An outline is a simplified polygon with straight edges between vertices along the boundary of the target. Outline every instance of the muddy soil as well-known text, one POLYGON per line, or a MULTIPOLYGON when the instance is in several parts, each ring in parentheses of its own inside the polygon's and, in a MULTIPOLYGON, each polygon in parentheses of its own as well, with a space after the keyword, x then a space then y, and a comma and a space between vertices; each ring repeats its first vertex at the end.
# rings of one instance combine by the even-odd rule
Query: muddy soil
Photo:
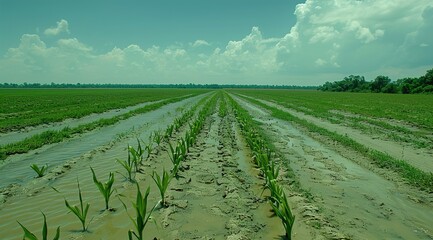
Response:
POLYGON ((373 135, 367 135, 360 130, 352 128, 348 126, 332 123, 324 119, 319 118, 291 109, 287 108, 276 103, 264 100, 258 99, 261 102, 270 106, 274 107, 291 114, 299 118, 304 119, 314 124, 330 131, 340 133, 338 134, 346 135, 359 143, 368 147, 385 153, 397 159, 401 159, 414 166, 424 171, 433 173, 433 149, 425 148, 418 148, 404 143, 381 139, 373 135))
MULTIPOLYGON (((93 182, 90 167, 94 168, 99 179, 105 183, 109 172, 115 172, 115 196, 123 193, 129 197, 135 194, 135 185, 126 180, 123 176, 125 172, 116 161, 127 159, 127 144, 136 147, 138 137, 146 142, 150 141, 149 136, 155 131, 164 130, 175 118, 181 114, 180 109, 188 109, 209 94, 205 94, 164 106, 154 111, 136 116, 112 126, 105 127, 76 137, 66 142, 51 145, 29 153, 15 156, 6 164, 0 168, 3 187, 0 196, 0 239, 19 239, 22 235, 22 231, 16 221, 20 221, 24 225, 39 235, 42 224, 41 210, 46 214, 50 232, 54 232, 56 227, 60 225, 62 239, 127 239, 127 230, 133 227, 118 197, 113 197, 111 207, 116 211, 105 211, 102 197, 93 182), (84 201, 91 204, 88 220, 93 219, 89 229, 89 233, 81 233, 79 221, 72 213, 68 213, 63 200, 68 199, 73 205, 78 204, 77 180, 79 180, 83 194, 84 201), (122 214, 124 215, 120 224, 113 229, 122 228, 122 237, 108 237, 93 236, 91 233, 101 229, 105 232, 110 228, 111 220, 122 214), (33 162, 44 163, 47 161, 50 167, 48 174, 41 178, 34 178, 35 174, 28 165, 33 162), (12 182, 6 186, 5 181, 12 182)), ((137 174, 136 178, 140 180, 149 177, 148 181, 152 181, 148 172, 144 174, 137 174)), ((153 197, 152 201, 156 199, 156 189, 154 186, 153 197)), ((160 152, 158 147, 152 154, 160 152)), ((145 165, 151 170, 150 164, 145 165)), ((129 199, 124 201, 130 203, 129 199)))
MULTIPOLYGON (((383 169, 375 171, 374 166, 365 166, 357 164, 363 157, 358 154, 316 134, 308 132, 300 126, 295 126, 288 122, 272 118, 268 112, 240 98, 236 98, 262 125, 263 130, 274 140, 274 145, 283 155, 288 164, 293 170, 302 188, 307 191, 313 204, 317 211, 311 213, 324 217, 325 221, 311 221, 310 224, 318 229, 322 229, 325 222, 329 222, 331 226, 337 226, 344 236, 333 236, 326 233, 322 233, 328 238, 341 238, 346 237, 352 239, 433 239, 433 228, 430 222, 433 215, 433 196, 412 188, 394 176, 392 181, 381 176, 384 175, 396 175, 391 172, 385 173, 383 169), (382 174, 377 174, 380 170, 382 174)), ((302 210, 303 206, 298 203, 296 208, 302 210)), ((296 198, 291 198, 293 204, 296 204, 296 198)))
POLYGON ((130 135, 143 135, 143 139, 147 139, 149 134, 156 130, 164 128, 167 124, 171 123, 178 113, 178 108, 193 105, 205 96, 201 95, 178 102, 164 106, 154 111, 132 117, 119 123, 89 132, 72 138, 60 143, 46 145, 39 149, 31 151, 25 154, 19 154, 11 156, 0 164, 0 174, 1 178, 0 185, 0 190, 10 188, 15 188, 18 186, 23 186, 34 180, 35 172, 29 167, 32 163, 40 166, 48 164, 49 171, 55 174, 59 174, 64 171, 63 167, 70 160, 88 156, 90 154, 97 151, 104 151, 108 148, 115 142, 120 140, 124 137, 130 135))
MULTIPOLYGON (((179 179, 173 179, 167 194, 168 207, 157 206, 152 218, 145 230, 145 239, 281 239, 284 231, 279 219, 273 215, 268 204, 261 195, 262 187, 262 180, 256 177, 258 172, 251 164, 250 154, 239 132, 233 116, 222 118, 215 113, 208 118, 204 128, 196 144, 191 150, 186 161, 182 163, 182 171, 179 179)), ((157 116, 151 121, 142 121, 143 127, 135 129, 133 136, 125 136, 75 156, 69 156, 45 177, 31 180, 20 185, 15 185, 2 194, 7 197, 7 201, 0 205, 0 239, 19 239, 22 235, 22 231, 16 221, 20 222, 39 236, 41 233, 42 217, 41 210, 47 215, 50 236, 60 225, 62 239, 126 239, 128 229, 132 229, 133 225, 128 215, 135 216, 131 202, 135 199, 136 186, 121 176, 124 172, 116 161, 127 157, 126 144, 135 145, 135 135, 145 140, 152 131, 166 128, 172 115, 165 113, 157 116), (78 205, 77 179, 80 183, 84 201, 90 203, 89 220, 92 219, 88 231, 83 233, 79 222, 73 214, 68 212, 64 204, 64 199, 78 205), (116 180, 114 186, 117 190, 110 203, 111 211, 104 211, 103 199, 92 181, 90 167, 94 168, 99 180, 106 181, 109 172, 115 172, 116 180), (128 206, 127 212, 119 198, 128 206)), ((142 168, 143 172, 135 176, 142 190, 150 186, 149 206, 158 203, 160 196, 150 174, 154 171, 160 172, 164 169, 172 169, 167 150, 169 144, 163 143, 152 152, 148 160, 142 168)), ((295 236, 311 236, 304 226, 295 227, 295 236)), ((187 130, 184 126, 171 140, 172 144, 187 130)), ((45 152, 53 151, 53 148, 48 148, 39 154, 32 155, 35 159, 45 152)), ((86 139, 87 144, 91 144, 91 140, 86 139)))

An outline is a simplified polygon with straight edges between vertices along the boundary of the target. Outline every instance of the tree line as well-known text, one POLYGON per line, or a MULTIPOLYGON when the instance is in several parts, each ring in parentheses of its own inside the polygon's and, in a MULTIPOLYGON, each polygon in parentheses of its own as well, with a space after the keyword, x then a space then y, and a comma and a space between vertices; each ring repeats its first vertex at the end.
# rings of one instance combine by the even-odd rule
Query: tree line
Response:
POLYGON ((433 68, 428 70, 425 75, 418 77, 409 77, 396 80, 398 81, 393 81, 387 76, 378 76, 372 81, 366 81, 363 76, 357 76, 351 75, 347 77, 340 81, 331 82, 327 82, 317 89, 324 91, 343 92, 362 92, 385 93, 400 93, 404 94, 427 93, 433 93, 433 68))
POLYGON ((53 83, 49 84, 33 83, 25 83, 20 84, 14 83, 0 83, 0 88, 65 88, 200 88, 211 89, 234 88, 240 88, 263 89, 296 89, 313 90, 317 89, 317 86, 307 86, 285 85, 247 85, 225 84, 222 85, 218 84, 160 84, 83 84, 79 83, 75 84, 67 83, 53 83))

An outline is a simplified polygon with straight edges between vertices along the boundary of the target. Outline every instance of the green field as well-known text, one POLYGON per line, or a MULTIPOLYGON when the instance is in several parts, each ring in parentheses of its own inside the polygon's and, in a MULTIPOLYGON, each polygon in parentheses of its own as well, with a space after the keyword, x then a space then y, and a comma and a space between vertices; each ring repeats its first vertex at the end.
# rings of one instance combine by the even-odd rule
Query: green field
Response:
POLYGON ((94 113, 100 113, 112 109, 124 108, 128 106, 135 105, 140 103, 182 96, 195 93, 204 92, 203 90, 185 89, 54 89, 0 89, 0 132, 6 132, 21 129, 28 126, 32 126, 54 122, 58 122, 68 118, 79 118, 94 113))
POLYGON ((388 94, 362 93, 343 93, 310 91, 276 90, 263 91, 262 90, 243 90, 234 92, 269 100, 273 100, 300 111, 309 113, 321 117, 329 117, 335 115, 330 110, 337 110, 345 112, 369 117, 400 120, 422 128, 433 130, 433 95, 427 95, 388 94))

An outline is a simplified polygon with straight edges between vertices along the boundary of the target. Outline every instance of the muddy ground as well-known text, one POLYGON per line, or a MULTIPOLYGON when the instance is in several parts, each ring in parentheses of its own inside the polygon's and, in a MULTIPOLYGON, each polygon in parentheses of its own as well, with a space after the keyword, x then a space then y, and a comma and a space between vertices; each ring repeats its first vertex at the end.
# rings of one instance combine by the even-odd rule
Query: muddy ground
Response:
MULTIPOLYGON (((280 180, 289 196, 291 206, 296 217, 293 239, 433 239, 433 229, 430 223, 433 212, 432 195, 412 189, 396 177, 388 179, 356 161, 360 156, 320 136, 306 132, 303 128, 271 117, 267 111, 236 97, 234 98, 253 115, 264 131, 273 141, 281 164, 285 166, 281 169, 280 180), (295 179, 288 177, 289 168, 293 169, 295 179), (300 182, 300 189, 294 186, 295 181, 300 182)), ((136 187, 121 175, 125 172, 115 160, 127 158, 126 144, 136 145, 136 136, 147 141, 153 131, 165 129, 180 114, 179 107, 189 108, 200 100, 202 96, 169 105, 155 111, 138 116, 130 121, 88 133, 64 143, 55 144, 20 156, 15 156, 10 161, 23 169, 33 160, 44 162, 53 157, 55 163, 44 178, 33 179, 31 170, 18 179, 10 177, 0 196, 0 239, 20 239, 22 233, 17 220, 40 236, 42 221, 41 210, 46 214, 51 235, 57 226, 61 226, 61 239, 127 239, 127 232, 133 225, 119 198, 124 201, 131 216, 135 216, 130 203, 135 199, 136 187), (88 232, 81 232, 78 220, 65 208, 64 198, 74 203, 78 202, 77 179, 79 179, 85 201, 91 204, 89 215, 92 220, 88 232), (104 211, 103 199, 92 181, 90 167, 94 168, 99 179, 106 181, 109 172, 115 172, 117 196, 111 199, 112 211, 104 211)), ((173 179, 167 193, 168 207, 158 206, 153 214, 153 220, 145 227, 145 239, 283 239, 284 230, 279 219, 274 216, 266 200, 267 192, 262 193, 263 181, 251 160, 251 153, 244 140, 232 112, 222 118, 216 109, 207 119, 204 127, 182 166, 179 179, 173 179)), ((172 167, 167 150, 169 144, 164 142, 153 150, 142 169, 144 173, 137 173, 136 178, 143 192, 150 185, 149 205, 157 204, 160 197, 151 175, 153 171, 161 172, 172 167)), ((187 130, 187 123, 169 141, 174 144, 187 130)), ((0 171, 4 171, 0 176, 13 175, 13 168, 4 170, 4 165, 0 171)))

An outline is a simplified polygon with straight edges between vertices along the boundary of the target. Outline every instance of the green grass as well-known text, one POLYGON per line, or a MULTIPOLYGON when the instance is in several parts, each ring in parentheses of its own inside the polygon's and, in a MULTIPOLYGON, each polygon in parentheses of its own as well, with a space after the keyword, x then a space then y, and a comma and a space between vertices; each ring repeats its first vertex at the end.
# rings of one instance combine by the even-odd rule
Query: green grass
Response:
POLYGON ((189 94, 195 94, 202 93, 209 90, 191 89, 0 89, 0 132, 6 132, 21 129, 25 127, 54 122, 58 122, 68 118, 79 118, 94 113, 100 113, 112 109, 123 108, 145 102, 160 100, 168 98, 178 97, 189 94))

